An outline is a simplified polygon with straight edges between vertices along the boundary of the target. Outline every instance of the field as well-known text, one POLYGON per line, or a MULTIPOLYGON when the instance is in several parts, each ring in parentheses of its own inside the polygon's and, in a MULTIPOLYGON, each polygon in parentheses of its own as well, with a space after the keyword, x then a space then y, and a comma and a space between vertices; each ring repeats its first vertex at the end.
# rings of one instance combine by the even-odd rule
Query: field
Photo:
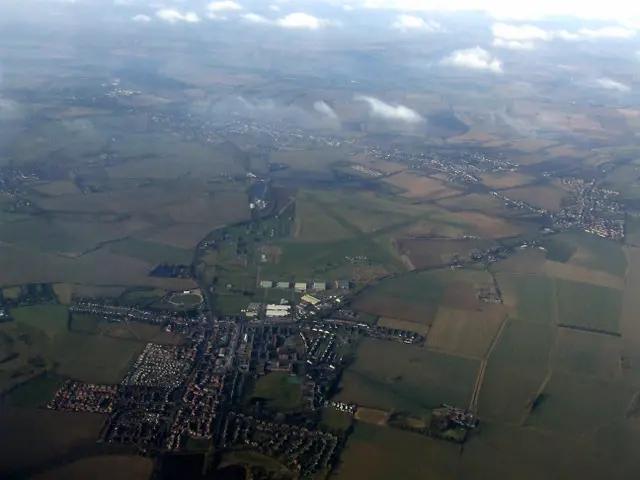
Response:
POLYGON ((533 178, 527 175, 517 172, 503 172, 499 173, 489 173, 481 174, 480 176, 482 183, 492 189, 506 189, 524 185, 531 182, 533 178))
POLYGON ((127 238, 108 244, 108 250, 114 253, 125 255, 131 257, 140 259, 144 261, 156 264, 166 263, 167 264, 180 264, 187 265, 191 263, 193 255, 192 251, 160 243, 132 238, 127 238))
POLYGON ((552 185, 541 185, 539 186, 534 186, 518 187, 501 191, 502 194, 512 199, 526 202, 531 205, 553 211, 560 210, 562 199, 567 195, 566 191, 558 186, 552 185))
POLYGON ((346 431, 351 426, 353 422, 351 414, 336 409, 331 407, 326 407, 322 409, 321 422, 322 426, 332 431, 346 431))
POLYGON ((479 396, 479 415, 488 420, 519 424, 544 382, 549 370, 549 359, 555 340, 555 325, 530 322, 518 319, 509 319, 489 358, 479 396))
POLYGON ((466 407, 469 402, 476 378, 479 362, 473 359, 458 357, 430 351, 426 348, 410 346, 398 343, 371 339, 364 339, 359 347, 355 363, 346 371, 338 398, 343 401, 355 403, 362 406, 390 411, 406 411, 419 415, 425 410, 444 403, 466 407))
POLYGON ((90 478, 98 480, 110 480, 114 478, 125 480, 148 480, 151 476, 153 469, 153 463, 151 459, 139 456, 113 455, 86 458, 32 477, 35 480, 62 480, 86 478, 90 478))
POLYGON ((423 269, 431 267, 448 265, 453 261, 454 257, 462 258, 466 258, 470 250, 478 249, 482 250, 493 245, 494 242, 470 239, 459 240, 429 239, 412 239, 397 239, 396 244, 401 252, 408 257, 412 265, 417 269, 423 269))
POLYGON ((470 269, 454 270, 446 269, 423 272, 414 272, 383 280, 357 295, 352 305, 355 310, 373 315, 431 326, 435 320, 439 308, 444 307, 473 311, 482 311, 489 305, 479 300, 476 295, 476 287, 486 287, 492 283, 491 277, 485 271, 470 269))
POLYGON ((386 480, 392 478, 400 478, 409 480, 429 478, 438 479, 453 479, 456 465, 458 461, 459 449, 454 445, 415 434, 386 427, 358 422, 343 454, 337 470, 330 478, 338 480, 347 480, 355 478, 364 478, 374 480, 386 480))
POLYGON ((490 346, 504 320, 505 314, 504 309, 498 304, 488 304, 480 311, 459 310, 452 308, 440 308, 437 313, 435 321, 429 331, 427 338, 427 346, 431 349, 478 358, 483 358, 488 352, 490 346))
MULTIPOLYGON (((417 332, 425 336, 429 330, 429 326, 413 322, 388 318, 381 318, 375 323, 379 326, 384 327, 391 329, 394 329, 417 332)), ((358 321, 363 321, 362 317, 366 318, 366 314, 358 316, 358 321)), ((367 322, 364 320, 365 323, 373 323, 371 322, 367 322)))
POLYGON ((389 418, 389 413, 385 411, 373 409, 365 407, 360 407, 356 410, 355 417, 358 421, 384 426, 386 425, 389 418))
POLYGON ((558 304, 559 314, 558 323, 565 325, 615 333, 619 333, 620 327, 620 313, 622 298, 622 292, 613 289, 581 283, 561 280, 558 283, 558 304))
POLYGON ((173 296, 168 300, 174 305, 186 308, 192 308, 198 306, 203 300, 202 296, 198 294, 178 294, 173 296))
POLYGON ((110 322, 100 317, 96 317, 88 315, 74 314, 69 328, 73 332, 97 336, 104 336, 133 341, 144 342, 151 342, 161 344, 178 345, 184 342, 184 337, 180 334, 173 332, 167 332, 162 326, 136 322, 110 322))
POLYGON ((254 399, 264 399, 270 407, 285 411, 294 409, 298 406, 301 396, 301 388, 299 379, 286 372, 271 372, 262 377, 256 382, 252 395, 254 399))
POLYGON ((115 383, 121 380, 130 364, 146 344, 139 340, 127 340, 99 335, 89 335, 68 330, 68 313, 66 308, 57 306, 35 306, 16 309, 12 311, 15 321, 7 324, 0 325, 5 338, 9 339, 5 344, 6 353, 16 356, 1 365, 0 376, 2 387, 7 388, 27 381, 46 371, 52 371, 61 376, 67 376, 80 380, 99 383, 115 383))
POLYGON ((95 414, 72 412, 59 412, 43 409, 4 407, 0 410, 0 429, 4 432, 13 432, 13 435, 3 435, 0 439, 0 450, 3 454, 0 458, 0 476, 13 472, 37 470, 39 464, 44 463, 53 458, 71 452, 75 447, 95 445, 95 441, 105 420, 104 416, 95 414))
POLYGON ((459 192, 449 187, 437 180, 424 176, 420 176, 404 171, 385 178, 384 182, 400 188, 405 191, 402 196, 413 199, 419 198, 434 199, 438 199, 454 195, 459 192))

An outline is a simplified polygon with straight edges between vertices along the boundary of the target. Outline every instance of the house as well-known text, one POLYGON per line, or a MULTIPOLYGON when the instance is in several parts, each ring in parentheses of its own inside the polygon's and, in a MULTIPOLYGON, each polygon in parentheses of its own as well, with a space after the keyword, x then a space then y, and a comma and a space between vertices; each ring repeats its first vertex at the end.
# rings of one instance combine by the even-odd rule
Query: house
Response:
POLYGON ((260 285, 261 288, 272 288, 273 286, 273 281, 266 280, 262 280, 259 285, 260 285))
POLYGON ((325 282, 315 281, 317 282, 313 282, 313 290, 318 291, 322 291, 326 290, 326 282, 325 282))
POLYGON ((316 305, 321 302, 320 301, 320 300, 310 295, 305 295, 301 297, 301 301, 315 306, 316 305))
POLYGON ((295 291, 299 292, 303 292, 306 291, 307 287, 307 286, 306 282, 296 282, 294 285, 294 287, 295 291))
POLYGON ((350 285, 349 280, 337 280, 336 283, 336 288, 344 290, 346 290, 350 289, 350 285))
POLYGON ((277 282, 276 287, 280 289, 289 289, 290 287, 290 283, 288 282, 277 282))

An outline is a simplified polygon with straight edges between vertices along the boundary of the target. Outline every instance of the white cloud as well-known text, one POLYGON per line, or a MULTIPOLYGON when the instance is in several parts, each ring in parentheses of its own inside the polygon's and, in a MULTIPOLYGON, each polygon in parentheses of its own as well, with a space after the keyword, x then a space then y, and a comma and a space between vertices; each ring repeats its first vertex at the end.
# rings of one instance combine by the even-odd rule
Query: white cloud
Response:
POLYGON ((415 30, 423 30, 433 32, 440 31, 442 28, 440 24, 434 21, 429 20, 425 20, 422 18, 406 14, 402 14, 397 16, 391 27, 402 31, 415 30))
POLYGON ((242 15, 242 19, 249 22, 253 23, 262 24, 270 23, 270 20, 260 15, 253 13, 249 13, 242 15))
POLYGON ((369 106, 369 112, 371 116, 384 119, 391 120, 402 121, 408 123, 418 123, 424 120, 417 112, 403 105, 397 104, 388 104, 374 97, 362 95, 355 97, 355 100, 366 102, 369 106))
POLYGON ((140 23, 149 23, 151 20, 152 19, 148 16, 143 14, 139 14, 132 17, 132 21, 140 23))
POLYGON ((637 34, 637 30, 623 27, 610 26, 597 29, 591 29, 583 28, 578 31, 578 36, 585 38, 614 38, 625 39, 634 38, 637 34))
POLYGON ((192 12, 183 13, 177 10, 173 9, 163 9, 156 12, 156 16, 161 20, 173 24, 179 22, 196 23, 200 21, 198 15, 192 12))
POLYGON ((614 20, 622 22, 640 19, 640 3, 627 0, 609 0, 605 2, 601 0, 537 0, 533 2, 510 2, 502 0, 354 0, 328 0, 337 5, 348 4, 355 7, 383 10, 390 10, 406 12, 484 12, 497 19, 512 20, 537 20, 553 16, 567 16, 576 18, 605 21, 614 20))
POLYGON ((270 4, 269 9, 273 11, 278 12, 281 10, 279 6, 275 5, 271 5, 270 4))
POLYGON ((327 21, 305 13, 293 13, 281 18, 276 23, 283 28, 304 29, 309 29, 314 30, 319 29, 327 25, 327 21))
POLYGON ((547 31, 535 26, 529 25, 513 25, 502 23, 494 23, 491 28, 493 36, 493 46, 515 50, 531 50, 535 48, 538 41, 547 41, 553 38, 553 33, 547 31))
POLYGON ((212 12, 231 11, 238 11, 244 9, 241 5, 236 2, 229 0, 224 0, 220 1, 215 1, 210 3, 207 7, 208 11, 212 12))
POLYGON ((443 65, 447 65, 464 68, 487 71, 498 73, 502 73, 502 62, 487 51, 479 47, 464 49, 455 51, 449 56, 440 61, 443 65))
POLYGON ((612 79, 604 77, 595 80, 596 85, 604 89, 610 90, 614 90, 620 92, 627 92, 632 89, 628 86, 612 79))
POLYGON ((335 112, 326 102, 322 101, 316 101, 313 106, 315 110, 332 119, 338 120, 338 116, 335 112))

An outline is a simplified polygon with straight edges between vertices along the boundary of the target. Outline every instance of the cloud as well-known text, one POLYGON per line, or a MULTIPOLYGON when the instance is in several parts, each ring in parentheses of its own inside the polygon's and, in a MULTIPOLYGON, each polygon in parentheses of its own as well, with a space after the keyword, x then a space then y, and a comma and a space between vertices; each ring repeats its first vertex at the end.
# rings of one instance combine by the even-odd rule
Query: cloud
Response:
POLYGON ((181 13, 180 11, 172 9, 163 9, 156 12, 156 16, 161 20, 172 24, 180 22, 192 23, 196 23, 200 21, 198 15, 192 12, 181 13))
POLYGON ((487 51, 479 47, 457 50, 447 57, 441 60, 441 64, 446 65, 476 70, 489 71, 495 73, 502 73, 502 62, 487 51))
POLYGON ((637 36, 637 31, 634 29, 616 26, 610 26, 597 29, 591 29, 583 28, 578 31, 578 36, 586 39, 605 38, 631 39, 637 36))
POLYGON ((366 102, 369 106, 369 112, 371 116, 388 120, 400 121, 413 124, 424 121, 424 118, 415 111, 403 105, 397 104, 388 104, 374 97, 362 95, 355 97, 355 100, 366 102))
POLYGON ((507 48, 515 50, 529 50, 534 49, 537 41, 547 41, 552 39, 554 35, 553 33, 532 25, 522 25, 518 26, 502 23, 494 23, 491 28, 493 38, 493 45, 497 47, 507 48))
POLYGON ((131 20, 135 22, 142 23, 149 23, 151 20, 152 19, 148 16, 143 14, 140 14, 133 16, 131 20))
POLYGON ((579 41, 608 38, 615 39, 627 39, 634 38, 637 34, 636 30, 619 26, 604 27, 597 29, 582 28, 574 32, 563 30, 551 31, 553 30, 545 30, 539 27, 530 25, 516 25, 501 23, 494 23, 491 28, 493 39, 493 45, 497 47, 507 48, 517 50, 530 50, 535 48, 538 43, 551 41, 557 39, 572 41, 579 41))
POLYGON ((603 89, 612 90, 620 92, 628 92, 632 89, 626 85, 609 78, 603 77, 596 79, 595 84, 603 89))
POLYGON ((614 20, 622 22, 632 19, 640 19, 640 6, 635 2, 627 0, 609 0, 605 2, 598 0, 584 0, 579 2, 575 0, 538 0, 534 2, 508 2, 504 0, 356 0, 329 0, 334 4, 340 5, 347 4, 357 8, 410 12, 483 12, 497 19, 508 20, 538 20, 555 16, 571 17, 588 20, 609 21, 614 20))
POLYGON ((243 15, 242 14, 242 19, 251 23, 264 24, 270 23, 270 20, 260 15, 253 13, 248 13, 243 15))
POLYGON ((327 21, 305 13, 292 13, 277 20, 278 25, 284 28, 317 30, 327 25, 327 21))
POLYGON ((237 11, 243 10, 242 6, 236 2, 229 0, 223 0, 221 1, 212 1, 207 7, 208 12, 237 11))
POLYGON ((436 32, 441 30, 442 26, 437 22, 406 14, 402 14, 397 16, 391 27, 402 31, 417 30, 422 30, 432 32, 436 32))
POLYGON ((329 118, 336 120, 338 119, 338 115, 335 112, 326 102, 322 101, 316 101, 313 105, 314 109, 320 113, 321 113, 329 118))

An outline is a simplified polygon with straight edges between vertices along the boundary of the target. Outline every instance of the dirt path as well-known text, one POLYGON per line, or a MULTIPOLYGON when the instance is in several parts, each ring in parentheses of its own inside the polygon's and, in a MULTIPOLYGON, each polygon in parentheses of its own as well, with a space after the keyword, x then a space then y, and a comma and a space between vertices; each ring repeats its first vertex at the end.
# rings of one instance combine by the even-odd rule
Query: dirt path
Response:
POLYGON ((475 415, 477 412, 479 396, 483 383, 487 365, 490 357, 502 334, 506 326, 509 317, 506 314, 486 354, 481 362, 473 393, 470 402, 469 411, 475 415))

